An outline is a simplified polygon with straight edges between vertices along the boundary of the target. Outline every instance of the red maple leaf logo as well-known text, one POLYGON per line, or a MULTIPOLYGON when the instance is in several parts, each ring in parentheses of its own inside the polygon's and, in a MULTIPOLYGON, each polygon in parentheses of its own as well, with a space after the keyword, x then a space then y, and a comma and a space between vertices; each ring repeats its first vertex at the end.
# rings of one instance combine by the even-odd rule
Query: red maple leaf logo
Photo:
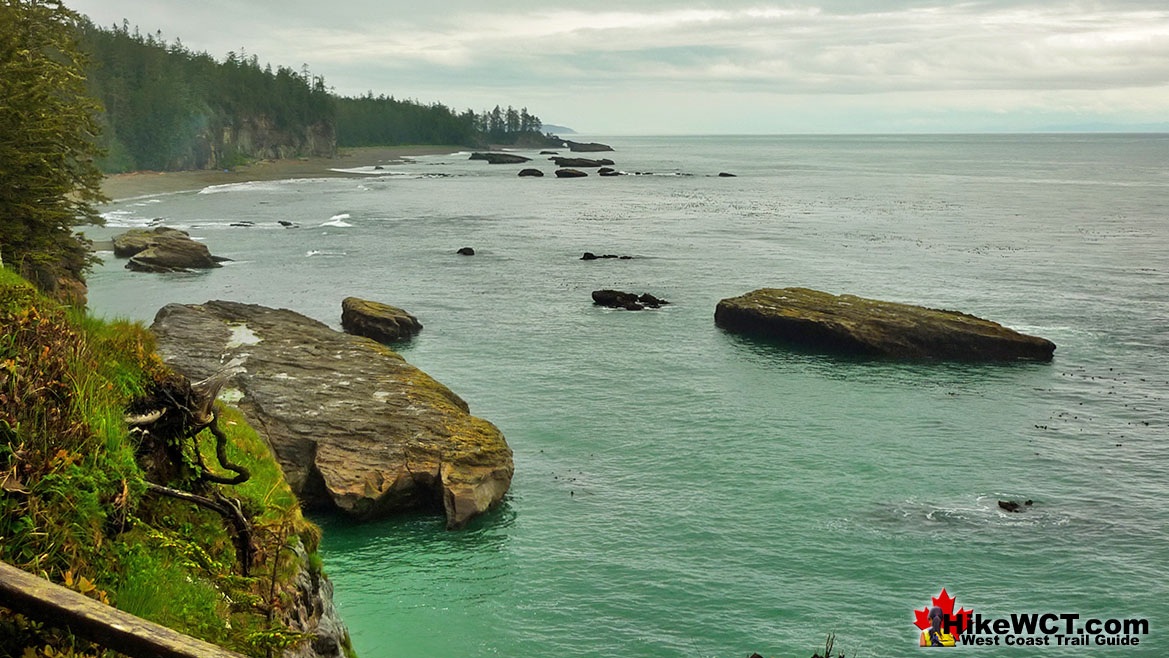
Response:
MULTIPOLYGON (((955 597, 951 597, 943 587, 939 595, 932 598, 931 606, 937 606, 941 608, 943 615, 943 630, 952 629, 950 633, 956 636, 966 629, 969 616, 972 610, 968 611, 963 606, 955 615, 954 610, 955 597)), ((930 628, 929 614, 930 606, 919 610, 914 609, 915 621, 915 626, 924 631, 930 628)))

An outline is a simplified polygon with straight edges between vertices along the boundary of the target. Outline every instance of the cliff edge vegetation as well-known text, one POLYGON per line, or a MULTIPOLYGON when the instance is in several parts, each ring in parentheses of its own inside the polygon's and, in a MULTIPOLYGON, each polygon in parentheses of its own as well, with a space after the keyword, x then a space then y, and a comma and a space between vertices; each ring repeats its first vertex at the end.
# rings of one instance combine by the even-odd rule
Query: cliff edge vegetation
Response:
MULTIPOLYGON (((177 380, 155 353, 152 335, 138 323, 101 321, 47 299, 9 269, 0 270, 0 559, 138 616, 249 656, 353 656, 343 625, 335 618, 320 558, 315 554, 320 530, 305 519, 271 452, 236 409, 217 407, 218 425, 226 437, 227 458, 251 474, 239 485, 214 484, 199 476, 218 463, 214 441, 206 430, 195 437, 169 440, 169 447, 183 462, 163 468, 151 463, 150 441, 127 427, 126 411, 177 380), (221 515, 187 501, 156 494, 159 485, 205 498, 234 502, 249 522, 247 544, 221 515)), ((0 656, 103 655, 103 651, 63 631, 0 607, 0 656)))

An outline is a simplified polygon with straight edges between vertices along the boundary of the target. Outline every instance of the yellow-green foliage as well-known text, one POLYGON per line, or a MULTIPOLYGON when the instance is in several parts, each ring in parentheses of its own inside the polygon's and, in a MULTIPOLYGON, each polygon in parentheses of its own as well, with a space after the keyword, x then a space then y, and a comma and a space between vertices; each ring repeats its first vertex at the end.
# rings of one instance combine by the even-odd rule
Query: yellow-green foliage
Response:
MULTIPOLYGON (((139 323, 100 321, 49 302, 12 272, 0 267, 0 559, 53 580, 132 613, 246 654, 264 657, 270 649, 303 639, 268 619, 274 593, 277 605, 293 596, 286 584, 298 566, 289 547, 299 538, 311 555, 319 543, 320 529, 306 521, 267 446, 235 409, 220 407, 220 425, 229 439, 229 458, 251 470, 252 478, 238 487, 220 487, 224 494, 239 499, 254 523, 259 552, 249 579, 241 576, 235 545, 222 517, 212 511, 175 499, 146 495, 143 473, 135 459, 135 446, 123 419, 126 404, 168 373, 154 351, 152 336, 139 323)), ((32 644, 70 650, 77 642, 60 632, 0 610, 0 655, 20 654, 32 644)), ((205 463, 214 469, 214 440, 207 431, 197 439, 205 463)))

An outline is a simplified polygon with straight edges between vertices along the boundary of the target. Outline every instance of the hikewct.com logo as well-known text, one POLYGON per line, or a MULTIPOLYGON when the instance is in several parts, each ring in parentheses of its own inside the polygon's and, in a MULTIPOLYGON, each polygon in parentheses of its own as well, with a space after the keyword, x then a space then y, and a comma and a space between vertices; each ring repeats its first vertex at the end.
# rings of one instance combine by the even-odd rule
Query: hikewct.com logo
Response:
POLYGON ((921 630, 918 645, 928 647, 950 647, 962 645, 1049 646, 1137 646, 1142 636, 1149 634, 1149 620, 1142 618, 1085 618, 1079 614, 1054 612, 1032 613, 1014 613, 1002 618, 990 618, 963 607, 954 612, 956 597, 951 597, 944 588, 938 596, 932 597, 931 606, 914 611, 916 627, 921 630))

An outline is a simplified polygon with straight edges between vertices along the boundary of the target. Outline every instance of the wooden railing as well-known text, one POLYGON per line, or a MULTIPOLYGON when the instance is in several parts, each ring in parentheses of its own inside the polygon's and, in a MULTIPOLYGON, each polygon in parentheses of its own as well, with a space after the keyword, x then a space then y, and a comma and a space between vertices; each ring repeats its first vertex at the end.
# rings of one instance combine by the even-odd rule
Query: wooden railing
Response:
POLYGON ((135 658, 245 658, 239 654, 197 639, 106 605, 0 561, 0 606, 57 628, 67 628, 74 634, 107 648, 135 658))

